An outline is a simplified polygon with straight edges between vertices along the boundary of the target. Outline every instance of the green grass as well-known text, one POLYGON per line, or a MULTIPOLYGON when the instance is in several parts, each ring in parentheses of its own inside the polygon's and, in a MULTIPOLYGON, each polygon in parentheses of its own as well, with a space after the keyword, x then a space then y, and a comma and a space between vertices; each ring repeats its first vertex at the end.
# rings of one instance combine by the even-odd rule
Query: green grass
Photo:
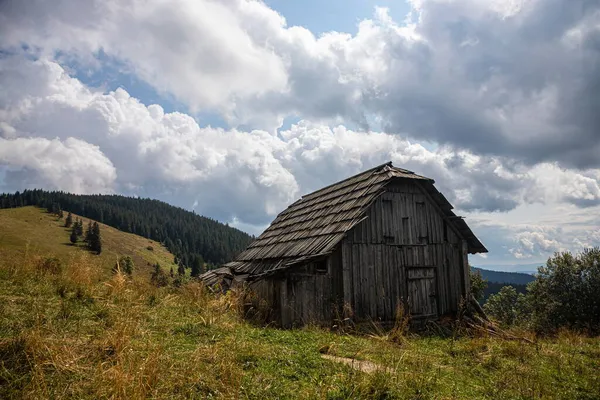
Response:
MULTIPOLYGON (((192 282, 178 288, 150 286, 145 273, 134 274, 133 278, 108 273, 103 259, 81 251, 67 254, 63 267, 54 271, 41 268, 43 257, 22 252, 14 239, 4 240, 1 246, 12 247, 12 257, 0 259, 0 398, 102 398, 141 399, 145 398, 308 399, 598 399, 600 395, 600 340, 565 331, 553 338, 536 339, 534 344, 486 336, 446 338, 427 336, 388 337, 384 334, 345 334, 314 327, 292 330, 258 327, 241 318, 241 295, 234 292, 219 296, 208 293, 200 284, 192 282), (337 356, 371 361, 383 367, 380 372, 366 373, 321 357, 322 351, 337 356)), ((32 238, 30 248, 37 246, 32 238)))
MULTIPOLYGON (((69 240, 70 228, 64 228, 64 221, 40 208, 30 206, 26 207, 7 209, 0 209, 0 258, 9 258, 27 253, 50 258, 55 257, 65 262, 83 252, 87 252, 82 241, 73 246, 69 240)), ((132 257, 136 266, 145 272, 150 271, 149 264, 153 266, 157 261, 167 271, 172 267, 176 270, 173 255, 159 243, 133 234, 123 232, 100 223, 103 248, 102 254, 95 256, 105 271, 109 271, 115 264, 118 257, 128 255, 132 257), (152 250, 147 249, 152 246, 152 250)), ((87 226, 89 219, 81 217, 84 222, 84 231, 87 226)), ((81 218, 74 213, 73 218, 81 218)))

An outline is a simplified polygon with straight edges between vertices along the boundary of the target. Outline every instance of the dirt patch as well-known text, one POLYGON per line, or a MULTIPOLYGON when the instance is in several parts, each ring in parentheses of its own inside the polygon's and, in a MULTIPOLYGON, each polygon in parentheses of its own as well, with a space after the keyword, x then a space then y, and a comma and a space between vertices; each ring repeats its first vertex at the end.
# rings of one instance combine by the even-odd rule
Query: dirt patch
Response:
POLYGON ((371 373, 379 371, 391 373, 394 371, 391 368, 385 367, 366 360, 356 360, 356 359, 340 357, 327 354, 322 354, 321 357, 328 360, 348 365, 354 369, 367 373, 371 373))

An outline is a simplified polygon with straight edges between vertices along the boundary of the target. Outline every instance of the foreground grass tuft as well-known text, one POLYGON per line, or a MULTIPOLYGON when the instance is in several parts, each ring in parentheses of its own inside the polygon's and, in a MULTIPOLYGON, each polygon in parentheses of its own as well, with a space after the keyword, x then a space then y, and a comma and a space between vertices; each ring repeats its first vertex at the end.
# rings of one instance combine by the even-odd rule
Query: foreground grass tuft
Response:
POLYGON ((302 398, 343 399, 431 399, 435 398, 504 399, 544 398, 597 399, 600 393, 600 341, 565 331, 555 338, 537 339, 534 344, 484 336, 449 338, 410 335, 401 324, 393 332, 375 331, 369 335, 340 334, 314 327, 291 331, 256 327, 241 319, 239 296, 234 292, 216 296, 207 292, 202 285, 193 282, 177 287, 157 288, 149 284, 147 277, 108 273, 98 259, 81 251, 64 262, 56 262, 35 254, 22 254, 0 260, 0 398, 104 398, 127 399, 164 398, 246 398, 269 399, 302 398), (383 368, 368 374, 322 357, 323 353, 371 362, 383 368))

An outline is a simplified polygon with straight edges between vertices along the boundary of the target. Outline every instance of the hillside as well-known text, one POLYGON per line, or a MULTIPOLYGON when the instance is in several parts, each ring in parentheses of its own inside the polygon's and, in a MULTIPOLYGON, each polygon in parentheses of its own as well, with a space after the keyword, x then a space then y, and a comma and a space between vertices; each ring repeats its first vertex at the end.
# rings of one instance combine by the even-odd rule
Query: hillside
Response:
POLYGON ((526 293, 526 288, 528 283, 532 282, 536 278, 532 275, 522 273, 498 271, 493 271, 475 267, 471 267, 472 271, 481 273, 483 279, 487 280, 487 285, 484 291, 482 302, 483 305, 486 302, 490 295, 498 293, 502 287, 510 285, 514 287, 518 293, 526 293))
POLYGON ((68 231, 54 215, 32 206, 0 210, 0 394, 1 399, 49 398, 58 399, 233 398, 262 399, 333 399, 534 398, 593 399, 600 391, 597 371, 600 367, 599 338, 589 338, 565 331, 555 338, 537 338, 526 332, 515 332, 535 340, 534 344, 476 333, 462 334, 459 328, 448 337, 432 331, 421 336, 405 333, 400 320, 394 331, 386 331, 373 324, 368 332, 354 330, 350 327, 329 330, 315 327, 287 331, 262 326, 243 317, 249 315, 243 293, 211 294, 197 281, 177 285, 168 276, 166 286, 157 287, 150 282, 147 264, 157 262, 166 265, 173 256, 156 242, 100 225, 105 247, 101 255, 93 255, 83 248, 69 245, 68 231), (115 258, 123 254, 131 254, 138 265, 132 278, 111 271, 115 258), (50 257, 58 257, 63 263, 59 269, 48 269, 44 261, 50 257))
MULTIPOLYGON (((36 207, 28 206, 18 208, 0 209, 0 259, 14 259, 23 258, 25 254, 47 258, 56 257, 66 264, 70 260, 83 254, 88 254, 95 264, 99 264, 103 271, 109 271, 120 256, 131 256, 136 266, 145 271, 150 271, 150 265, 159 264, 168 270, 172 267, 177 268, 174 264, 174 256, 159 243, 133 234, 123 232, 100 223, 101 234, 103 243, 103 252, 99 255, 92 255, 83 246, 81 242, 74 247, 69 240, 70 229, 64 227, 64 220, 59 220, 56 216, 36 207)), ((85 227, 89 220, 82 217, 85 227)))
POLYGON ((205 261, 212 264, 218 264, 231 260, 249 244, 252 239, 248 234, 214 220, 157 200, 129 197, 118 195, 78 195, 62 192, 51 192, 37 189, 11 194, 0 194, 0 208, 10 208, 34 205, 48 209, 62 209, 97 221, 121 230, 163 243, 171 253, 175 254, 183 265, 190 267, 194 263, 201 264, 205 261))
POLYGON ((483 278, 490 282, 521 285, 526 285, 536 279, 535 277, 529 274, 523 273, 511 272, 495 271, 483 269, 482 268, 472 267, 472 270, 480 272, 483 278))
MULTIPOLYGON (((423 399, 445 398, 484 399, 513 398, 594 399, 600 391, 597 372, 600 367, 599 341, 564 331, 556 338, 536 338, 524 332, 535 344, 480 334, 463 335, 459 329, 449 337, 433 333, 420 336, 407 334, 399 327, 388 333, 375 327, 366 335, 351 329, 329 330, 314 327, 289 331, 257 326, 243 319, 243 297, 233 292, 223 295, 211 295, 198 282, 157 288, 146 279, 110 273, 100 257, 89 256, 83 251, 67 254, 68 261, 60 271, 45 269, 36 256, 25 256, 26 243, 5 235, 0 250, 20 253, 18 257, 0 257, 0 399, 42 398, 47 399, 144 399, 148 398, 181 399, 193 398, 238 399, 423 399)), ((2 223, 19 221, 13 214, 27 212, 25 223, 12 225, 20 229, 32 224, 36 229, 23 231, 30 235, 43 224, 60 238, 34 245, 47 234, 35 234, 29 244, 41 252, 46 245, 52 252, 57 246, 65 252, 64 235, 51 218, 30 208, 2 211, 2 223)))

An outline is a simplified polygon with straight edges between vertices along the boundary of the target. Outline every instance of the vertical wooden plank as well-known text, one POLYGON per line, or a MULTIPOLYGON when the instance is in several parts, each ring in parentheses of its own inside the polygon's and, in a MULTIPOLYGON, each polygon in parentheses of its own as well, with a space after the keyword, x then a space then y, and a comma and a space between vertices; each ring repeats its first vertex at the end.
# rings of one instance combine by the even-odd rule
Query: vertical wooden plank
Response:
POLYGON ((440 245, 438 244, 433 247, 434 250, 433 259, 437 267, 436 276, 437 309, 438 315, 444 314, 445 305, 444 283, 444 276, 443 265, 440 261, 440 245))
POLYGON ((378 245, 375 249, 376 256, 375 259, 375 286, 376 290, 377 312, 377 316, 382 319, 386 318, 385 317, 385 298, 386 294, 383 282, 384 280, 383 249, 383 247, 388 247, 384 245, 378 245))
POLYGON ((414 244, 418 243, 418 231, 417 224, 418 226, 414 195, 408 195, 408 200, 407 205, 409 213, 409 222, 411 237, 410 243, 414 244))
POLYGON ((407 295, 406 292, 406 282, 405 269, 403 259, 403 252, 401 248, 391 254, 392 259, 396 266, 396 276, 395 281, 396 289, 394 295, 392 306, 392 316, 396 312, 396 308, 399 304, 399 302, 405 300, 407 295))
POLYGON ((364 259, 364 263, 367 267, 366 272, 366 279, 365 286, 367 290, 367 294, 368 314, 370 318, 375 318, 376 310, 376 306, 374 297, 374 263, 372 252, 373 254, 373 246, 363 246, 361 249, 364 259))
POLYGON ((374 240, 369 243, 383 243, 383 236, 384 232, 383 225, 384 219, 382 199, 381 200, 381 196, 377 201, 374 208, 376 215, 373 226, 374 230, 374 240))
POLYGON ((357 245, 358 249, 358 255, 360 262, 361 286, 360 288, 361 292, 360 294, 361 298, 361 309, 363 318, 370 313, 369 308, 369 300, 368 293, 369 295, 368 278, 368 265, 366 262, 366 258, 363 249, 363 245, 357 245))
MULTIPOLYGON (((369 215, 369 218, 365 220, 361 223, 362 227, 362 234, 360 239, 357 243, 362 243, 369 242, 371 239, 371 231, 370 224, 371 226, 371 221, 370 221, 372 217, 373 216, 369 215)), ((372 214, 372 210, 369 210, 369 214, 372 214)))
POLYGON ((361 246, 361 250, 363 258, 363 262, 366 266, 365 283, 366 295, 367 293, 366 301, 368 313, 369 317, 374 318, 376 317, 375 285, 374 284, 374 267, 373 250, 373 246, 365 245, 361 246))
POLYGON ((317 322, 317 309, 321 309, 317 305, 317 299, 321 299, 321 296, 318 295, 316 290, 317 276, 315 275, 306 280, 309 287, 308 294, 309 294, 307 303, 309 312, 309 323, 313 323, 317 322))
POLYGON ((470 292, 470 275, 468 259, 468 244, 466 240, 462 240, 462 245, 461 252, 462 258, 461 262, 463 273, 463 282, 464 286, 463 295, 465 299, 470 292))
POLYGON ((357 316, 361 314, 362 310, 362 299, 361 295, 362 291, 362 278, 359 254, 358 244, 352 244, 351 249, 351 255, 352 262, 351 264, 353 280, 353 292, 354 312, 357 316))
POLYGON ((281 323, 282 327, 287 328, 290 326, 290 319, 288 299, 287 288, 287 279, 283 279, 280 283, 281 287, 280 289, 281 295, 281 323))
POLYGON ((400 270, 401 268, 396 259, 396 253, 398 252, 398 248, 390 247, 387 250, 388 261, 390 270, 390 279, 388 279, 388 285, 389 293, 387 315, 389 320, 394 320, 396 303, 399 295, 401 282, 400 279, 400 270))
POLYGON ((388 322, 389 318, 389 307, 390 289, 389 284, 392 277, 392 271, 390 267, 389 258, 389 249, 394 248, 391 246, 382 246, 381 251, 381 256, 382 272, 381 283, 383 295, 382 302, 382 319, 388 322))
POLYGON ((343 302, 342 307, 349 305, 350 307, 354 307, 353 291, 352 260, 352 255, 351 246, 346 239, 342 243, 342 257, 341 257, 343 280, 343 302))

